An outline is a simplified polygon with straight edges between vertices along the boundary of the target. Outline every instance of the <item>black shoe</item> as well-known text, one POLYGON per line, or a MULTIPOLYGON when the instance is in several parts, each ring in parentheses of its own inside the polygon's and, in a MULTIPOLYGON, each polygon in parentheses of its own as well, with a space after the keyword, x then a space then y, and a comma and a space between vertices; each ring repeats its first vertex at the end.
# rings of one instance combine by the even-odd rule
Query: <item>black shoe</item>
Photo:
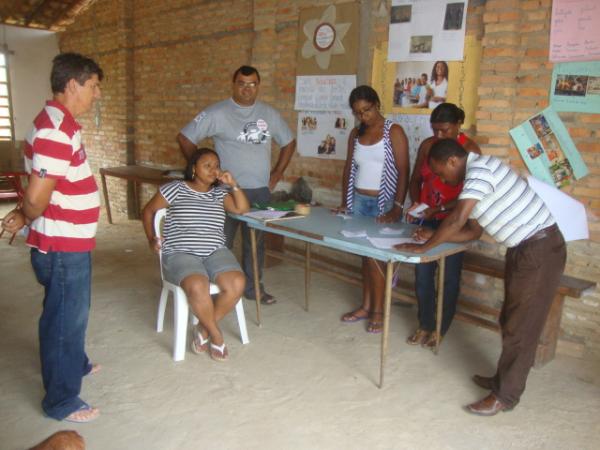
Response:
MULTIPOLYGON (((271 305, 276 303, 277 301, 271 294, 264 292, 261 298, 261 304, 266 305, 271 305)), ((256 297, 244 296, 245 299, 253 301, 256 301, 256 297)))

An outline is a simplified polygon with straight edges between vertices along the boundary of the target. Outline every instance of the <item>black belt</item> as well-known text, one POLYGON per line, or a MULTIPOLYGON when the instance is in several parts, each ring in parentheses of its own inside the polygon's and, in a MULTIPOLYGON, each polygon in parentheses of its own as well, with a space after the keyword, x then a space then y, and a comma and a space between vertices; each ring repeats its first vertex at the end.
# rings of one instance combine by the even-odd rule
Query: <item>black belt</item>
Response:
POLYGON ((550 236, 554 234, 560 230, 556 223, 548 227, 538 231, 524 240, 518 245, 520 245, 536 241, 550 236))

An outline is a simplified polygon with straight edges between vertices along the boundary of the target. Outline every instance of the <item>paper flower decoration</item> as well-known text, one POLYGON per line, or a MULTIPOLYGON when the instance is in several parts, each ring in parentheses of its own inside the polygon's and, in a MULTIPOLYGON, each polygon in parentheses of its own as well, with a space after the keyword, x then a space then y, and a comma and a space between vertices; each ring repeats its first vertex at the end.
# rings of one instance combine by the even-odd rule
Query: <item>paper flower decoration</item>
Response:
POLYGON ((345 53, 345 49, 342 41, 351 25, 351 23, 336 24, 336 9, 334 5, 330 5, 323 13, 320 19, 312 19, 305 22, 303 31, 307 39, 304 44, 302 50, 302 57, 308 59, 314 56, 317 64, 321 69, 326 69, 329 67, 331 56, 345 53))

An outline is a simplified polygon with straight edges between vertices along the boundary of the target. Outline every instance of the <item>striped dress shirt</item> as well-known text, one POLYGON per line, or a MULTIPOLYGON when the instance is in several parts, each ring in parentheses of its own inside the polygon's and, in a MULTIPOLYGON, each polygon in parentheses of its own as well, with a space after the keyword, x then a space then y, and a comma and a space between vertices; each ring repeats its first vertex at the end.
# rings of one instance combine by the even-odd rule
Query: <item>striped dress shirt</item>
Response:
POLYGON ((529 187, 528 183, 513 170, 496 157, 470 152, 467 158, 466 173, 463 188, 458 200, 467 199, 479 200, 469 217, 476 220, 494 239, 508 247, 514 247, 537 232, 555 223, 555 219, 539 196, 529 187))

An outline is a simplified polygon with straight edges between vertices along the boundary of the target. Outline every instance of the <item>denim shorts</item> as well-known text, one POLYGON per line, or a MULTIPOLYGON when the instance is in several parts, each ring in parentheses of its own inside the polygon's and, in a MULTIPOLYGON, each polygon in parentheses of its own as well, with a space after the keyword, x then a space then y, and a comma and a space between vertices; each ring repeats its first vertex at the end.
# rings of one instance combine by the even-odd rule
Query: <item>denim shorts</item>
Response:
MULTIPOLYGON (((377 196, 371 196, 365 195, 356 191, 354 192, 353 211, 354 215, 372 217, 377 217, 379 214, 378 204, 378 200, 377 196)), ((392 209, 393 205, 393 200, 388 200, 384 206, 384 213, 386 213, 392 209)))
POLYGON ((242 272, 239 264, 232 252, 226 247, 220 247, 207 257, 201 257, 196 255, 184 253, 172 253, 164 255, 162 261, 164 276, 166 280, 180 287, 182 281, 187 277, 191 275, 202 275, 208 278, 213 283, 219 274, 224 272, 235 271, 242 272))

